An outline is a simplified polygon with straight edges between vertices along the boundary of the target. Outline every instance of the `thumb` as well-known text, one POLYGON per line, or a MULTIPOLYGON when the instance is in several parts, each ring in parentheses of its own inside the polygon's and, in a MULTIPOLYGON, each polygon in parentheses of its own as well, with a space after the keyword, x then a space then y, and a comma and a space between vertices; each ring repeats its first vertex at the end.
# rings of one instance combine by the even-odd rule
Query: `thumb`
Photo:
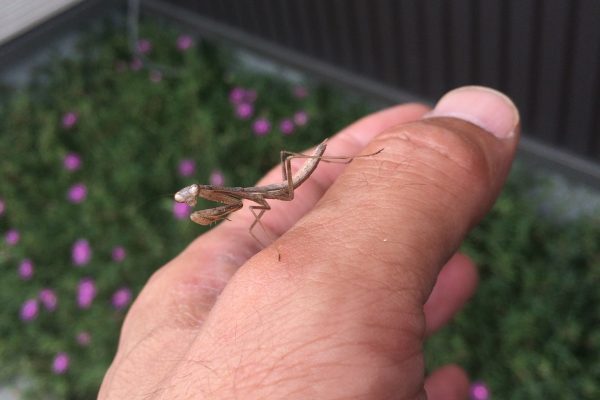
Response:
POLYGON ((288 264, 297 265, 305 271, 307 264, 335 263, 339 267, 338 274, 330 275, 346 281, 351 278, 382 283, 396 289, 410 287, 416 289, 420 306, 427 299, 441 267, 456 250, 467 233, 490 209, 502 188, 514 157, 519 133, 519 114, 513 103, 501 93, 482 87, 465 87, 447 93, 424 119, 388 129, 376 137, 362 153, 372 153, 383 148, 379 155, 357 159, 346 169, 314 208, 276 243, 276 247, 288 264))

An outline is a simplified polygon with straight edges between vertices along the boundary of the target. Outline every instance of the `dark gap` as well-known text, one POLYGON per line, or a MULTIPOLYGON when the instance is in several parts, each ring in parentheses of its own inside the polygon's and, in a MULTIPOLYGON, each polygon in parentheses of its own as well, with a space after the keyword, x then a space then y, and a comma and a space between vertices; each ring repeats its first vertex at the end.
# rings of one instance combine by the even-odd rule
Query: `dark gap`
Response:
POLYGON ((421 66, 419 73, 419 91, 428 97, 432 94, 428 92, 428 81, 431 74, 427 52, 428 39, 427 36, 427 21, 426 19, 424 2, 420 1, 416 1, 415 4, 416 8, 417 38, 417 57, 421 66))
POLYGON ((594 117, 591 122, 591 129, 587 134, 590 139, 589 154, 594 157, 597 161, 600 154, 600 84, 600 45, 596 54, 596 71, 595 76, 596 80, 595 85, 593 105, 592 110, 596 110, 594 117))
MULTIPOLYGON (((368 45, 369 55, 372 57, 371 62, 371 75, 379 80, 383 79, 384 73, 382 51, 385 51, 382 46, 377 34, 379 30, 378 25, 382 23, 378 18, 376 13, 377 9, 372 6, 370 6, 365 7, 368 14, 368 26, 367 26, 369 37, 368 45)), ((381 5, 376 3, 376 8, 381 9, 381 5)))
POLYGON ((422 94, 423 90, 420 86, 421 81, 420 76, 424 73, 425 66, 422 64, 420 44, 421 39, 419 33, 419 26, 421 22, 418 19, 418 14, 416 9, 417 5, 417 1, 403 1, 397 3, 399 10, 399 15, 400 19, 398 24, 402 34, 404 52, 402 55, 402 61, 405 67, 404 69, 405 73, 403 77, 404 87, 416 93, 422 94))
POLYGON ((294 17, 296 24, 294 34, 298 48, 301 51, 306 54, 309 46, 306 41, 306 36, 304 32, 306 28, 304 19, 301 11, 302 5, 302 1, 298 0, 294 0, 287 3, 290 5, 289 10, 294 17))
POLYGON ((386 64, 388 64, 390 58, 388 53, 393 50, 388 46, 384 46, 380 35, 381 31, 381 27, 384 23, 377 11, 383 9, 383 1, 380 0, 375 3, 377 7, 366 7, 369 11, 369 40, 370 38, 369 44, 371 56, 373 57, 372 63, 373 67, 373 76, 378 80, 384 83, 388 83, 385 78, 386 76, 386 64))
POLYGON ((368 77, 372 77, 374 74, 374 57, 372 51, 372 43, 370 26, 372 19, 368 9, 374 8, 368 5, 362 0, 355 0, 353 3, 354 7, 352 7, 353 13, 352 24, 357 27, 359 48, 360 68, 361 73, 368 77))
POLYGON ((224 20, 224 14, 226 14, 225 9, 224 5, 223 7, 223 2, 219 1, 220 2, 213 3, 215 4, 214 8, 215 16, 216 19, 222 21, 224 20))
POLYGON ((225 6, 224 16, 232 15, 231 23, 238 27, 247 32, 255 32, 251 23, 252 18, 248 15, 245 9, 246 5, 243 3, 238 3, 236 2, 232 4, 229 0, 226 8, 225 6), (230 11, 233 10, 233 13, 230 11))
POLYGON ((392 52, 392 56, 390 59, 391 65, 388 67, 392 69, 393 84, 399 88, 403 82, 403 78, 405 75, 405 65, 402 61, 402 54, 404 54, 404 40, 402 37, 402 30, 398 29, 400 26, 400 16, 398 10, 397 3, 393 0, 387 0, 390 22, 390 43, 393 43, 393 46, 389 46, 392 52))
POLYGON ((468 4, 468 8, 472 12, 466 14, 462 20, 467 27, 467 39, 465 39, 465 44, 468 38, 469 45, 468 43, 469 50, 467 54, 467 62, 465 63, 466 69, 466 73, 464 74, 467 79, 465 83, 471 84, 475 83, 476 71, 475 73, 476 65, 475 58, 476 60, 477 51, 475 48, 477 41, 475 37, 476 27, 476 19, 473 17, 477 14, 473 10, 473 0, 469 0, 468 4))
POLYGON ((505 93, 508 88, 508 72, 510 67, 509 58, 509 52, 508 45, 509 41, 510 17, 510 1, 502 1, 500 4, 500 17, 501 21, 500 25, 501 33, 500 31, 499 55, 500 59, 499 81, 499 89, 505 93))
POLYGON ((451 87, 474 83, 472 71, 473 65, 473 49, 471 48, 473 44, 473 22, 471 9, 472 7, 470 0, 460 0, 456 1, 448 2, 449 8, 448 38, 451 55, 453 61, 450 66, 451 76, 451 87))
MULTIPOLYGON (((265 14, 264 9, 267 8, 265 3, 270 0, 255 1, 247 3, 246 7, 248 10, 249 17, 252 21, 252 28, 253 32, 257 33, 260 37, 265 39, 269 37, 269 33, 265 19, 265 14)), ((234 4, 238 2, 234 0, 234 4)), ((248 18, 248 15, 245 16, 248 18)))
POLYGON ((208 14, 212 15, 214 6, 213 2, 206 0, 201 0, 196 2, 196 6, 198 10, 204 10, 205 13, 208 14))
POLYGON ((442 25, 441 29, 442 35, 442 47, 443 57, 445 61, 445 68, 443 68, 442 76, 443 84, 443 92, 447 91, 454 86, 452 77, 455 76, 454 53, 452 50, 452 27, 453 29, 452 21, 451 4, 449 0, 442 0, 442 25))
POLYGON ((266 30, 268 38, 272 41, 277 43, 281 43, 281 38, 282 34, 278 31, 278 27, 281 25, 277 23, 278 18, 274 13, 273 1, 268 0, 267 3, 263 2, 261 7, 264 12, 266 23, 266 30))
POLYGON ((194 1, 193 4, 193 8, 198 14, 211 16, 212 15, 211 11, 212 7, 210 2, 200 0, 198 1, 194 1))
POLYGON ((445 35, 446 37, 444 47, 444 55, 448 60, 447 71, 448 69, 448 83, 447 81, 448 88, 452 88, 456 86, 458 71, 457 60, 460 56, 458 49, 454 49, 454 43, 456 42, 455 35, 455 30, 454 15, 452 12, 452 8, 449 2, 445 2, 443 11, 445 20, 445 35))
POLYGON ((374 11, 378 11, 377 15, 372 16, 376 24, 373 25, 374 29, 372 37, 372 46, 376 62, 377 77, 385 83, 393 84, 393 74, 391 66, 393 63, 393 53, 395 49, 391 40, 391 27, 389 3, 387 0, 378 0, 374 11))
POLYGON ((341 68, 346 69, 346 67, 343 63, 342 53, 338 35, 340 28, 339 22, 337 16, 337 8, 333 2, 328 1, 326 2, 320 2, 321 9, 324 13, 324 19, 323 23, 325 23, 327 27, 328 37, 328 45, 329 59, 332 64, 341 66, 341 68))
POLYGON ((298 14, 295 10, 296 8, 295 4, 301 0, 285 0, 281 2, 284 4, 284 8, 286 13, 289 17, 290 28, 291 34, 290 38, 293 48, 299 51, 304 52, 302 36, 300 32, 301 28, 301 22, 299 18, 298 14))
POLYGON ((323 1, 318 1, 315 3, 316 17, 316 23, 318 27, 319 36, 319 40, 321 43, 321 48, 322 58, 328 62, 332 62, 335 58, 333 54, 332 39, 333 36, 331 22, 327 18, 328 13, 326 7, 328 3, 323 1))
POLYGON ((535 121, 538 111, 538 104, 539 70, 540 66, 541 36, 542 0, 535 0, 533 5, 532 36, 530 54, 531 52, 531 59, 529 75, 531 77, 530 84, 530 91, 527 108, 530 114, 525 116, 525 122, 529 128, 532 128, 533 121, 535 121))
POLYGON ((480 44, 480 33, 481 29, 480 24, 481 19, 480 16, 479 0, 471 0, 470 10, 471 8, 470 20, 470 24, 472 28, 471 33, 471 56, 472 64, 471 73, 472 75, 470 80, 476 83, 480 83, 480 67, 481 63, 480 56, 481 58, 480 44))
MULTIPOLYGON (((251 3, 249 2, 245 4, 246 11, 245 15, 241 17, 248 19, 251 23, 251 29, 257 36, 265 38, 266 34, 263 14, 257 10, 257 3, 253 2, 251 3)), ((234 0, 234 4, 238 2, 234 0)))
POLYGON ((300 31, 304 45, 303 48, 304 52, 314 57, 315 53, 314 39, 312 35, 312 28, 309 15, 307 15, 306 2, 304 1, 299 1, 295 3, 297 4, 296 10, 298 14, 300 22, 301 27, 300 31))
POLYGON ((363 33, 363 24, 359 25, 359 19, 356 14, 356 2, 354 1, 346 0, 347 7, 345 16, 347 23, 351 28, 350 29, 352 40, 349 42, 353 44, 350 50, 353 55, 353 69, 358 72, 364 74, 365 72, 365 65, 364 48, 365 36, 363 33))
POLYGON ((346 0, 337 0, 336 3, 337 17, 339 22, 339 28, 338 37, 342 56, 343 64, 347 70, 356 70, 353 54, 353 39, 350 34, 351 30, 349 26, 349 18, 346 9, 346 0))
POLYGON ((305 14, 305 18, 307 22, 307 27, 310 29, 307 31, 308 39, 310 40, 311 46, 312 55, 317 57, 321 60, 323 58, 324 50, 322 39, 322 30, 319 29, 316 4, 319 0, 309 0, 303 2, 304 7, 302 7, 305 14))
POLYGON ((221 0, 223 12, 222 12, 223 20, 229 23, 239 27, 248 32, 252 31, 251 26, 251 21, 245 10, 246 6, 243 2, 235 2, 232 0, 221 0))
POLYGON ((293 33, 291 29, 291 24, 289 18, 289 7, 286 2, 286 0, 276 0, 275 3, 277 6, 277 13, 280 17, 279 23, 282 29, 282 37, 284 45, 289 48, 294 48, 292 39, 293 33))
MULTIPOLYGON (((570 133, 566 131, 569 116, 571 109, 570 104, 572 104, 569 98, 569 90, 571 86, 573 68, 572 63, 574 52, 576 36, 576 19, 580 4, 580 0, 571 0, 567 20, 565 47, 563 55, 562 75, 560 80, 559 97, 559 112, 557 117, 558 143, 564 146, 567 142, 567 138, 570 133)), ((584 134, 582 132, 575 134, 584 134)))
POLYGON ((228 15, 234 14, 236 10, 235 9, 233 14, 226 6, 223 2, 218 2, 216 8, 215 6, 215 11, 216 17, 218 21, 223 22, 231 23, 231 21, 235 18, 229 17, 228 19, 228 15))

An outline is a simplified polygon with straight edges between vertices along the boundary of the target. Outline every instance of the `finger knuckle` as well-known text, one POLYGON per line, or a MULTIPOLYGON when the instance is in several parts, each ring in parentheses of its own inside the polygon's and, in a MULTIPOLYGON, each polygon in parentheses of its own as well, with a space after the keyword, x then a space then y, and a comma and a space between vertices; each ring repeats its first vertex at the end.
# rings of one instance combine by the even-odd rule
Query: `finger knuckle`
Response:
POLYGON ((396 164, 400 163, 407 172, 429 179, 437 180, 441 179, 449 181, 460 186, 468 185, 478 187, 489 187, 491 173, 485 150, 479 141, 475 139, 467 127, 462 128, 460 124, 450 128, 438 123, 432 123, 424 120, 397 127, 379 136, 377 140, 384 142, 383 147, 389 148, 391 156, 386 160, 396 164))

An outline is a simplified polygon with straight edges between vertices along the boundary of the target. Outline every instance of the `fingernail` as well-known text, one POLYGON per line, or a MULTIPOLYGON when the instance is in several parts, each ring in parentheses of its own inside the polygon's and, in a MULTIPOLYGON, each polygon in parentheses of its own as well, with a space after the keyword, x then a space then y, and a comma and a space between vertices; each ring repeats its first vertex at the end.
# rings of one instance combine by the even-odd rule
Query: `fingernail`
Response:
POLYGON ((518 110, 514 104, 507 96, 500 92, 486 87, 476 86, 466 86, 450 91, 441 98, 431 112, 427 114, 427 117, 453 117, 465 120, 478 126, 491 133, 495 136, 502 139, 510 137, 513 135, 520 119, 518 110))

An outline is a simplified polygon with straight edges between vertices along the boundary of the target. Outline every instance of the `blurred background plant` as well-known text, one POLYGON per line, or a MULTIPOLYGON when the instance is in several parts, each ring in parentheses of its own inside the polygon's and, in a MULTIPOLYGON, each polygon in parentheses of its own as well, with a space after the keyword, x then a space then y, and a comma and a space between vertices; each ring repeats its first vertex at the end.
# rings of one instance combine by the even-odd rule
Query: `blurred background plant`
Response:
POLYGON ((179 252, 204 229, 188 220, 189 208, 171 201, 173 192, 192 182, 220 184, 250 185, 277 162, 281 148, 297 151, 316 143, 365 113, 367 107, 323 86, 289 82, 235 67, 230 53, 191 36, 156 24, 145 24, 141 30, 137 50, 158 63, 173 66, 175 74, 145 68, 143 61, 131 55, 124 30, 107 23, 81 39, 72 58, 57 58, 36 72, 29 87, 3 92, 0 122, 0 275, 0 337, 1 377, 6 381, 18 375, 29 378, 32 399, 48 393, 54 398, 94 398, 100 381, 115 352, 119 329, 129 303, 155 269, 179 252))
MULTIPOLYGON (((238 58, 229 51, 154 21, 141 26, 136 46, 143 58, 132 56, 123 27, 108 23, 94 29, 80 39, 74 58, 58 57, 35 73, 27 88, 5 89, 0 97, 0 235, 0 338, 0 377, 5 383, 25 378, 27 396, 34 398, 94 399, 100 382, 114 354, 121 323, 129 305, 153 271, 184 248, 203 228, 188 221, 189 208, 172 202, 171 194, 191 181, 250 186, 278 161, 279 149, 300 150, 317 143, 374 108, 369 102, 326 85, 261 73, 242 67, 238 58), (171 66, 163 71, 155 65, 171 66)), ((475 378, 472 396, 520 399, 596 398, 600 397, 599 327, 600 235, 596 217, 559 224, 533 206, 538 200, 531 194, 532 178, 523 171, 516 171, 491 215, 474 231, 464 249, 481 265, 481 291, 458 319, 430 342, 427 355, 431 366, 450 361, 462 363, 475 378)))

